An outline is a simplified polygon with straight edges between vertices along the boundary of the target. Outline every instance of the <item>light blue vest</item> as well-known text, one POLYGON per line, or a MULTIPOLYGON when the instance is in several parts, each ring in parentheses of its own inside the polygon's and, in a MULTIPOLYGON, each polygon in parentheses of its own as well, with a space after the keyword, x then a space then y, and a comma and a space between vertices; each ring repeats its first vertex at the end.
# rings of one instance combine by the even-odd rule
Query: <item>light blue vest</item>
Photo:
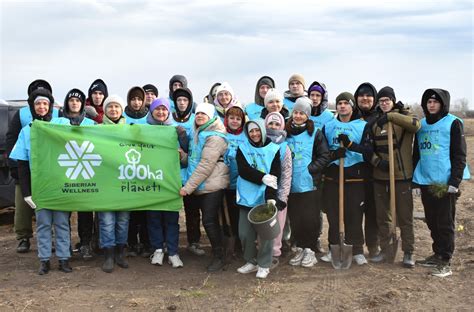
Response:
MULTIPOLYGON (((431 125, 426 122, 426 118, 421 119, 421 129, 416 133, 420 158, 414 171, 413 181, 420 185, 447 184, 451 175, 450 148, 450 135, 452 122, 457 119, 463 121, 450 113, 437 122, 431 125)), ((463 179, 470 179, 470 175, 468 166, 466 166, 463 173, 463 179)))
POLYGON ((31 140, 30 138, 31 128, 29 124, 27 126, 23 127, 13 148, 10 154, 9 158, 15 160, 30 161, 30 169, 31 167, 31 140))
MULTIPOLYGON (((335 118, 331 121, 325 125, 325 133, 328 143, 330 150, 337 150, 340 146, 338 138, 338 134, 344 134, 348 135, 349 139, 353 142, 360 144, 365 126, 367 122, 361 119, 354 120, 349 122, 342 122, 335 118)), ((346 150, 344 162, 344 168, 350 167, 358 163, 363 162, 363 155, 354 151, 346 150)), ((338 159, 330 163, 333 164, 339 165, 339 161, 338 159)))
POLYGON ((264 106, 262 106, 256 103, 250 103, 252 104, 248 104, 245 108, 245 112, 249 119, 250 120, 256 120, 260 118, 262 110, 263 110, 264 106))
MULTIPOLYGON (((213 136, 219 136, 226 139, 226 135, 220 132, 214 131, 208 131, 204 130, 199 133, 197 138, 197 142, 194 142, 194 139, 191 139, 190 142, 188 157, 188 164, 186 176, 188 180, 189 176, 190 177, 198 165, 201 159, 202 150, 208 137, 213 136)), ((203 190, 205 185, 206 180, 200 184, 196 190, 203 190)))
MULTIPOLYGON (((266 174, 270 173, 272 163, 276 153, 280 150, 280 146, 274 143, 273 142, 263 147, 258 148, 251 145, 247 140, 245 143, 239 146, 241 151, 249 165, 266 174)), ((237 181, 237 187, 236 198, 237 204, 247 207, 252 208, 258 205, 265 203, 265 191, 267 186, 263 183, 260 185, 253 183, 238 176, 237 181)))
POLYGON ((289 110, 290 115, 290 117, 293 110, 293 108, 295 104, 295 102, 293 102, 290 100, 286 98, 284 98, 283 101, 284 106, 289 110))
MULTIPOLYGON (((194 124, 195 116, 193 113, 188 120, 189 121, 183 122, 179 122, 175 120, 174 121, 175 125, 183 127, 185 130, 189 141, 190 143, 193 138, 193 128, 194 124)), ((188 178, 187 171, 187 167, 185 167, 180 169, 182 183, 184 186, 188 178)))
MULTIPOLYGON (((49 122, 52 124, 58 124, 67 125, 71 125, 69 119, 65 117, 57 117, 59 118, 54 118, 49 122)), ((86 117, 82 120, 80 126, 86 126, 95 125, 95 122, 92 120, 86 117)))
POLYGON ((230 174, 230 184, 229 189, 234 190, 236 189, 236 185, 237 181, 238 173, 236 158, 237 148, 243 144, 248 141, 244 133, 240 133, 239 135, 236 135, 228 133, 227 136, 228 146, 227 151, 224 157, 224 161, 229 168, 230 174))
MULTIPOLYGON (((21 126, 22 128, 31 123, 33 119, 29 105, 20 109, 20 114, 19 112, 21 126)), ((54 108, 53 109, 52 116, 53 118, 57 118, 59 116, 59 112, 58 109, 54 108)))
POLYGON ((315 190, 312 177, 308 170, 308 166, 312 160, 312 154, 314 142, 317 131, 315 130, 312 135, 309 135, 308 130, 298 135, 292 135, 287 138, 287 143, 292 153, 293 160, 292 165, 292 172, 291 193, 301 193, 315 190))
POLYGON ((310 118, 314 123, 315 127, 321 130, 327 123, 333 119, 334 119, 334 114, 330 111, 327 109, 326 109, 318 116, 310 116, 310 118))
POLYGON ((126 124, 147 124, 147 115, 141 118, 133 118, 129 116, 125 113, 123 115, 126 119, 126 124))

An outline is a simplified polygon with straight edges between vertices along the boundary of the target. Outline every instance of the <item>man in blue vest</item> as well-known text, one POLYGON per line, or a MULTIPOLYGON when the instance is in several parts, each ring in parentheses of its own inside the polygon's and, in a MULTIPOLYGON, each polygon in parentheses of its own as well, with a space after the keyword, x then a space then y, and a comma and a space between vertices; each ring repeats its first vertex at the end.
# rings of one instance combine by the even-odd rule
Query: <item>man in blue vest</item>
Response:
POLYGON ((412 182, 418 187, 413 190, 414 195, 420 195, 424 208, 426 221, 433 240, 432 247, 434 254, 421 261, 416 261, 420 266, 433 267, 432 275, 439 277, 452 275, 450 264, 455 246, 455 205, 459 192, 459 186, 462 180, 471 178, 466 163, 467 148, 464 136, 462 120, 449 113, 450 95, 448 91, 441 89, 427 89, 423 94, 421 104, 425 117, 421 122, 421 128, 416 135, 414 157, 415 170, 412 182), (436 185, 445 185, 445 190, 440 194, 435 194, 432 187, 436 185))

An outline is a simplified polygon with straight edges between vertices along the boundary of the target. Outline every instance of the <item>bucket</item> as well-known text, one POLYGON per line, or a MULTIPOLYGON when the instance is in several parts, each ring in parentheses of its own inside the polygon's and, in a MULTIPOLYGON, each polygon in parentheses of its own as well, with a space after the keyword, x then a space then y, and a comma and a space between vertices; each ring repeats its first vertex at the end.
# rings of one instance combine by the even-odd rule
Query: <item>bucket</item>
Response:
POLYGON ((254 229, 262 240, 270 240, 274 239, 278 236, 281 231, 277 216, 278 211, 275 206, 266 204, 262 204, 255 207, 250 210, 248 214, 248 220, 252 225, 254 229), (260 218, 254 221, 256 217, 261 217, 261 214, 266 212, 271 206, 274 210, 274 213, 268 218, 264 220, 260 220, 260 218))

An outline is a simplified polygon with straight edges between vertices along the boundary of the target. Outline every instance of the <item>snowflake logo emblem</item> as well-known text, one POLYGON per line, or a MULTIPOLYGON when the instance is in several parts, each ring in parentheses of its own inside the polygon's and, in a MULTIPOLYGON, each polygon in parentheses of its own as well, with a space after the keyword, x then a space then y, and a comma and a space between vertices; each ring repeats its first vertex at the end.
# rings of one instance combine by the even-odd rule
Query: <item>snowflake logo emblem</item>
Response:
POLYGON ((62 167, 69 167, 66 171, 66 175, 69 179, 74 180, 80 175, 87 180, 91 179, 95 174, 95 173, 92 167, 100 166, 102 162, 102 157, 98 154, 92 154, 95 147, 93 143, 89 141, 85 141, 80 145, 75 141, 68 141, 65 146, 67 154, 60 154, 58 158, 58 164, 62 167))

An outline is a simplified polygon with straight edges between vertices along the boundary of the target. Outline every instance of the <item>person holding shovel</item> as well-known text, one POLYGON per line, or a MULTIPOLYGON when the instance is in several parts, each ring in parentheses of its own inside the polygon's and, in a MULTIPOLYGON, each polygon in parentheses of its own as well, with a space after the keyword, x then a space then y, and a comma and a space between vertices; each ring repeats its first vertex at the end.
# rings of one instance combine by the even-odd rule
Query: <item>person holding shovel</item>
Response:
MULTIPOLYGON (((355 100, 352 94, 348 92, 343 92, 337 96, 336 101, 337 118, 327 123, 323 128, 331 151, 331 162, 325 171, 325 186, 324 197, 326 205, 329 228, 328 234, 330 247, 340 245, 339 213, 338 200, 342 195, 344 204, 343 211, 343 222, 345 231, 342 243, 352 244, 352 258, 359 265, 368 264, 363 252, 364 239, 362 223, 365 200, 365 181, 370 172, 366 168, 364 162, 369 160, 372 151, 367 147, 368 129, 364 120, 360 118, 360 114, 355 105, 355 100), (340 167, 339 163, 342 158, 344 159, 343 175, 343 184, 344 192, 340 195, 339 188, 340 167)), ((321 260, 327 262, 332 262, 338 255, 332 255, 331 250, 321 260)), ((349 258, 341 261, 350 264, 352 260, 349 253, 349 258)))
POLYGON ((402 248, 404 253, 403 266, 407 268, 412 268, 416 265, 413 258, 414 244, 413 207, 412 188, 411 184, 413 169, 412 157, 413 153, 413 143, 415 134, 420 128, 420 122, 414 114, 400 102, 396 102, 394 90, 388 86, 379 90, 377 97, 379 117, 371 127, 373 138, 373 146, 374 152, 371 159, 373 170, 374 188, 377 224, 379 233, 381 252, 370 260, 375 263, 382 262, 387 260, 391 261, 394 256, 396 245, 393 241, 393 229, 390 205, 389 164, 388 127, 391 126, 393 131, 393 152, 395 189, 391 191, 395 198, 396 219, 401 232, 402 248))
POLYGON ((280 146, 272 142, 266 135, 266 131, 263 120, 248 121, 244 126, 244 132, 247 138, 245 142, 238 147, 236 156, 238 171, 239 175, 237 179, 237 205, 240 209, 239 222, 239 235, 242 242, 246 264, 236 270, 240 273, 245 274, 257 271, 256 277, 264 279, 268 276, 272 262, 273 240, 265 240, 260 238, 248 219, 249 209, 266 203, 270 206, 275 207, 279 210, 286 208, 286 204, 278 199, 277 192, 278 184, 281 175, 280 152, 280 146), (256 239, 259 239, 259 247, 257 252, 256 239))
POLYGON ((422 266, 433 268, 432 276, 443 277, 452 275, 450 263, 455 247, 455 206, 459 192, 459 186, 462 180, 471 178, 466 163, 467 150, 462 120, 453 115, 449 114, 450 96, 448 91, 441 89, 427 89, 423 94, 421 104, 425 117, 421 121, 421 128, 417 133, 415 141, 414 160, 415 167, 413 182, 417 186, 414 190, 415 195, 421 195, 427 225, 430 230, 433 241, 432 247, 434 254, 416 263, 422 266), (441 186, 442 192, 435 192, 437 185, 441 186))

